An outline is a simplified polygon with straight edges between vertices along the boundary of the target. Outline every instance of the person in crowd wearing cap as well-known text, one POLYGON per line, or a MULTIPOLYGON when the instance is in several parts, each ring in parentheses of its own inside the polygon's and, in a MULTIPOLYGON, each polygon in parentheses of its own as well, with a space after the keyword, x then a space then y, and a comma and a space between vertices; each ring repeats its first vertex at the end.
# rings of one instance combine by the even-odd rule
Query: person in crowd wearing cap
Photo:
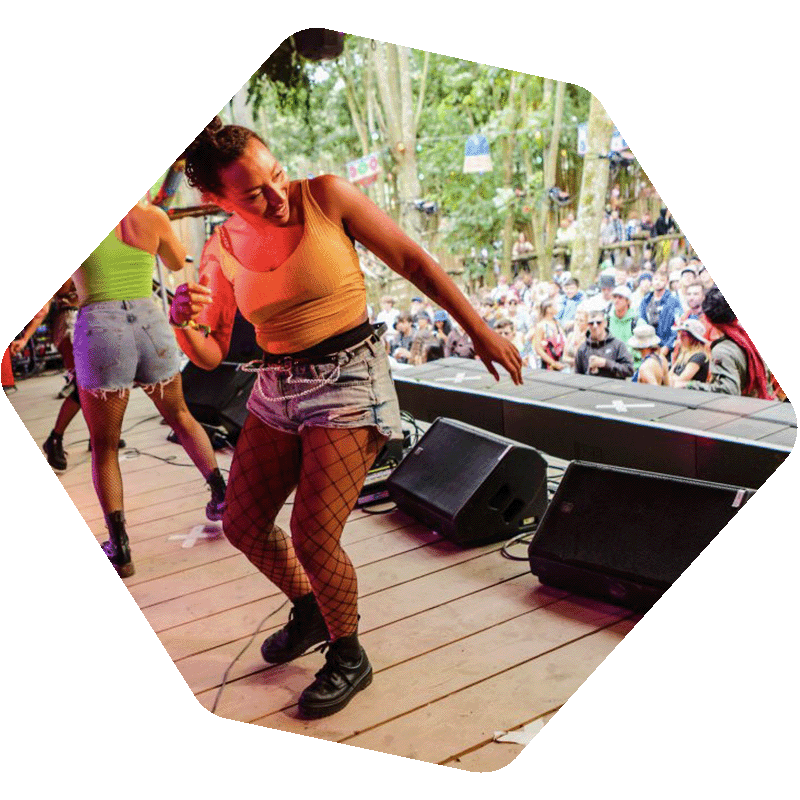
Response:
POLYGON ((684 387, 691 380, 706 382, 709 374, 709 347, 710 341, 706 338, 704 325, 698 318, 690 317, 676 325, 677 341, 669 376, 671 386, 678 388, 684 387))
POLYGON ((775 399, 767 366, 719 289, 715 285, 707 293, 703 302, 703 311, 722 336, 711 344, 711 355, 708 382, 693 380, 686 383, 686 388, 691 389, 754 397, 769 400, 775 399))
POLYGON ((566 343, 564 332, 556 316, 556 307, 552 299, 546 299, 540 304, 539 313, 539 321, 535 327, 533 338, 533 349, 541 361, 543 367, 548 370, 560 370, 564 368, 562 358, 566 343))
POLYGON ((410 312, 412 319, 412 321, 415 325, 417 321, 417 315, 423 310, 424 306, 424 302, 422 296, 415 296, 411 298, 410 305, 410 312))
POLYGON ((608 330, 610 335, 624 342, 628 341, 639 317, 631 308, 630 303, 631 293, 626 284, 616 285, 612 291, 612 308, 609 318, 608 330))
POLYGON ((395 298, 389 295, 381 297, 381 310, 374 321, 378 324, 386 324, 388 331, 393 330, 400 312, 395 306, 395 298))
POLYGON ((601 273, 598 284, 600 292, 597 297, 602 300, 603 307, 606 315, 610 314, 613 305, 612 292, 616 284, 613 269, 601 273))
POLYGON ((625 344, 608 333, 607 326, 608 319, 603 305, 595 303, 588 309, 588 334, 583 344, 579 347, 575 357, 575 371, 580 374, 590 374, 608 378, 623 379, 631 376, 634 370, 632 357, 625 344))
POLYGON ((678 283, 675 292, 681 305, 682 310, 685 311, 689 307, 686 294, 689 286, 697 280, 696 268, 688 262, 680 271, 678 283))
POLYGON ((562 360, 566 367, 574 369, 576 353, 579 347, 583 344, 586 339, 588 331, 588 320, 587 303, 585 302, 579 305, 575 313, 573 329, 566 336, 566 343, 562 360))
POLYGON ((644 298, 639 309, 639 317, 654 327, 661 342, 662 354, 668 358, 674 345, 676 334, 673 328, 681 312, 680 304, 676 296, 667 290, 667 279, 664 273, 659 270, 653 275, 652 289, 644 298))
POLYGON ((660 341, 653 326, 639 320, 633 331, 633 335, 628 341, 628 346, 633 352, 638 352, 641 359, 640 365, 631 379, 635 382, 659 385, 669 385, 669 365, 666 359, 660 352, 660 341))
POLYGON ((584 301, 585 297, 584 293, 579 290, 579 278, 571 276, 563 283, 564 302, 556 317, 565 332, 570 331, 573 326, 575 313, 579 304, 584 301))
POLYGON ((416 323, 417 327, 412 342, 410 364, 419 365, 426 362, 427 358, 427 353, 429 346, 436 343, 437 339, 430 317, 426 311, 422 310, 417 315, 416 323))
POLYGON ((434 313, 433 318, 433 326, 436 337, 443 348, 452 328, 451 322, 449 316, 445 310, 441 309, 437 309, 434 313))
POLYGON ((411 349, 414 338, 414 329, 411 314, 408 312, 401 312, 398 317, 395 324, 396 336, 388 342, 388 354, 394 359, 400 363, 409 363, 411 358, 411 349))

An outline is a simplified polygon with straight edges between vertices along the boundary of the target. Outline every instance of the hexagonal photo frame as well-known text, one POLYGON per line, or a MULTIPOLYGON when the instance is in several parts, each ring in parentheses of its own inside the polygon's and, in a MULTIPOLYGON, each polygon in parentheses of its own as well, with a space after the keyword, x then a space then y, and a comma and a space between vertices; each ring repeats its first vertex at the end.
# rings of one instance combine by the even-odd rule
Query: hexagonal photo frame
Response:
MULTIPOLYGON (((446 635, 453 637, 451 641, 423 642, 415 642, 413 634, 418 633, 416 624, 420 620, 415 620, 409 624, 411 630, 400 637, 405 645, 411 645, 411 647, 429 647, 430 649, 412 654, 411 651, 407 655, 402 653, 399 656, 396 652, 393 656, 384 655, 384 669, 388 669, 388 676, 395 665, 389 662, 391 658, 397 659, 396 666, 400 667, 421 657, 427 657, 430 653, 436 653, 431 662, 430 672, 425 675, 432 683, 439 686, 443 693, 441 696, 425 699, 424 690, 413 684, 421 674, 426 673, 425 669, 418 669, 423 664, 419 662, 408 667, 406 681, 400 680, 394 683, 408 687, 407 699, 413 701, 416 700, 420 704, 409 709, 392 709, 390 704, 394 699, 394 691, 385 697, 382 702, 379 699, 376 704, 381 707, 381 713, 386 714, 388 710, 392 718, 402 717, 407 715, 412 715, 402 722, 407 726, 407 734, 406 742, 399 746, 406 748, 401 754, 425 760, 437 760, 417 749, 419 747, 419 737, 420 722, 413 717, 415 711, 425 712, 421 714, 420 719, 425 719, 424 727, 431 730, 431 741, 440 745, 442 738, 434 724, 431 724, 430 706, 446 700, 452 695, 457 695, 471 687, 472 684, 467 684, 461 688, 448 687, 440 681, 443 674, 458 673, 460 671, 461 675, 457 680, 464 680, 470 677, 470 670, 479 661, 479 653, 484 649, 497 653, 502 650, 501 644, 508 644, 509 638, 515 646, 528 643, 524 641, 526 634, 524 628, 521 628, 515 634, 511 628, 504 628, 505 623, 511 622, 517 616, 521 614, 514 614, 510 603, 506 606, 505 612, 512 615, 502 623, 485 617, 479 617, 471 613, 469 609, 466 610, 459 609, 452 605, 454 600, 429 599, 427 602, 435 604, 422 611, 415 611, 413 608, 406 608, 406 616, 401 616, 398 620, 389 619, 379 622, 374 627, 378 630, 386 628, 413 617, 437 610, 441 607, 441 613, 446 619, 454 616, 459 619, 463 615, 469 617, 469 625, 481 625, 482 622, 484 626, 477 632, 461 631, 459 635, 456 631, 461 629, 451 628, 446 635), (464 655, 464 645, 462 641, 471 639, 468 645, 476 647, 475 653, 464 655), (482 642, 473 638, 480 633, 487 633, 487 642, 482 642), (456 657, 456 660, 450 663, 446 662, 450 652, 461 654, 456 657), (437 666, 435 660, 444 654, 445 658, 441 665, 437 666), (435 682, 437 669, 442 673, 439 675, 439 681, 435 682), (492 636, 500 638, 495 642, 491 641, 492 636)), ((554 612, 550 622, 567 625, 581 624, 582 614, 588 609, 591 620, 588 624, 593 631, 593 633, 589 635, 585 631, 568 640, 568 643, 580 641, 602 632, 603 630, 615 630, 613 635, 622 635, 625 629, 625 623, 622 621, 631 617, 625 614, 617 618, 604 618, 599 623, 595 617, 599 613, 605 613, 605 610, 602 610, 602 602, 580 596, 582 598, 567 610, 550 609, 551 612, 554 612)), ((138 476, 142 481, 138 486, 142 489, 142 494, 150 494, 151 496, 146 498, 146 504, 142 506, 143 509, 143 520, 146 519, 150 509, 155 504, 158 505, 158 501, 154 499, 156 493, 167 490, 166 499, 162 501, 166 506, 165 510, 174 512, 176 508, 169 496, 169 490, 174 498, 176 487, 180 487, 189 482, 179 482, 168 487, 165 483, 165 475, 169 474, 167 470, 174 468, 170 465, 163 467, 157 476, 153 470, 145 468, 141 463, 140 459, 144 451, 131 447, 121 454, 121 459, 139 462, 137 465, 138 469, 131 468, 131 473, 140 472, 147 473, 151 476, 148 478, 145 475, 138 476), (152 484, 147 482, 152 479, 154 482, 152 484)), ((700 408, 706 412, 706 415, 715 413, 723 415, 741 416, 739 422, 748 426, 752 437, 754 434, 753 431, 761 433, 763 429, 758 427, 761 423, 776 423, 777 427, 781 429, 770 432, 751 441, 757 441, 771 436, 776 436, 787 428, 796 427, 796 421, 794 427, 788 417, 781 416, 778 420, 771 419, 773 406, 759 406, 755 404, 741 405, 739 407, 746 410, 737 415, 736 410, 732 410, 731 403, 700 408), (790 424, 781 424, 789 422, 790 424)), ((494 741, 507 741, 513 739, 514 730, 522 732, 519 733, 519 739, 525 739, 525 734, 531 735, 533 729, 541 725, 560 705, 558 702, 544 713, 538 713, 526 720, 510 717, 507 718, 500 717, 507 729, 495 732, 494 741)), ((683 434, 688 427, 691 430, 701 430, 703 435, 695 436, 695 468, 703 456, 702 454, 707 452, 708 440, 718 438, 711 433, 715 427, 729 425, 738 421, 726 418, 723 420, 719 417, 711 420, 717 422, 717 425, 709 425, 708 427, 693 428, 687 420, 682 418, 680 424, 675 424, 673 419, 673 424, 665 426, 674 434, 676 428, 683 434)), ((160 618, 167 621, 165 629, 177 626, 173 624, 175 620, 169 620, 169 614, 171 613, 169 604, 172 603, 172 606, 185 606, 184 596, 169 597, 168 599, 159 599, 158 597, 150 596, 149 599, 137 600, 145 615, 154 624, 154 629, 157 628, 148 615, 148 608, 153 608, 152 612, 154 618, 164 615, 160 618), (161 607, 157 611, 155 608, 157 606, 161 607)), ((173 543, 173 547, 178 547, 178 541, 182 550, 194 550, 197 545, 198 549, 197 552, 200 552, 199 546, 206 542, 210 544, 218 541, 224 545, 224 541, 206 530, 197 530, 197 526, 192 527, 187 534, 170 533, 167 539, 173 543), (180 537, 180 538, 170 538, 170 537, 180 537)), ((234 680, 242 681, 231 693, 231 686, 224 687, 229 691, 227 699, 233 697, 230 701, 232 708, 240 707, 245 704, 249 705, 253 697, 250 694, 251 686, 261 691, 263 695, 265 687, 262 680, 253 680, 248 684, 246 679, 249 676, 240 677, 234 680)), ((361 734, 364 727, 374 729, 379 740, 387 735, 385 730, 381 732, 376 732, 381 724, 375 721, 360 721, 354 725, 352 734, 339 737, 341 717, 331 717, 332 728, 337 732, 334 734, 339 741, 350 741, 361 734)), ((562 208, 569 208, 570 191, 556 185, 546 191, 548 210, 551 213, 554 206, 558 215, 558 210, 562 208), (553 194, 552 189, 557 189, 558 191, 553 194)), ((501 579, 495 576, 494 582, 480 589, 472 589, 463 596, 465 597, 480 593, 484 588, 494 595, 496 599, 501 588, 509 588, 503 586, 521 576, 504 576, 501 579)), ((477 753, 481 748, 476 747, 476 744, 482 744, 488 751, 494 749, 489 746, 488 742, 475 742, 450 754, 450 758, 438 758, 438 763, 446 763, 451 760, 453 766, 466 766, 453 760, 466 753, 477 753)), ((198 565, 192 566, 185 554, 180 554, 178 560, 166 568, 173 574, 179 571, 196 569, 198 565), (177 565, 181 570, 172 569, 177 565)), ((91 497, 80 495, 80 498, 76 495, 87 488, 87 474, 85 469, 82 482, 75 482, 76 504, 83 511, 81 503, 86 502, 91 497)), ((748 438, 739 434, 740 432, 731 432, 728 428, 719 440, 729 445, 733 439, 733 444, 740 446, 741 440, 748 438)), ((363 178, 365 172, 369 172, 370 163, 374 161, 374 158, 368 159, 365 165, 358 162, 352 165, 360 180, 363 178)), ((705 466, 713 471, 715 461, 717 462, 717 468, 723 469, 719 466, 720 463, 730 466, 725 456, 716 455, 707 459, 708 463, 705 466)), ((519 663, 538 660, 540 654, 523 654, 521 650, 511 656, 512 660, 521 658, 519 663)), ((37 351, 35 346, 31 355, 31 360, 34 371, 37 368, 37 356, 44 356, 44 366, 46 371, 48 365, 46 358, 49 353, 46 347, 43 354, 37 351)), ((497 669, 497 673, 505 675, 507 672, 513 672, 517 663, 511 665, 500 665, 496 661, 489 669, 497 669)), ((311 735, 320 735, 324 737, 326 736, 322 728, 315 728, 310 724, 305 723, 300 730, 311 735)), ((417 579, 399 578, 399 583, 376 589, 375 595, 417 579)), ((465 713, 463 708, 472 709, 468 702, 467 706, 459 706, 457 702, 466 698, 468 700, 468 695, 463 695, 454 701, 453 714, 465 713)), ((148 434, 153 432, 150 429, 144 429, 145 418, 140 408, 132 416, 131 422, 142 422, 143 429, 147 431, 148 434), (137 413, 141 419, 137 419, 137 413)), ((434 552, 436 548, 431 548, 432 541, 416 541, 414 550, 421 550, 430 548, 430 552, 434 552)), ((589 667, 588 672, 591 672, 591 657, 587 657, 583 649, 578 660, 583 661, 581 668, 589 667)), ((443 729, 450 729, 450 719, 453 718, 446 711, 446 704, 440 708, 445 709, 445 716, 443 716, 441 724, 443 729)), ((559 670, 547 661, 541 662, 536 666, 544 669, 546 674, 559 670)), ((215 662, 219 663, 219 654, 210 656, 199 670, 208 670, 208 665, 215 662)), ((549 608, 551 605, 557 605, 564 598, 554 596, 547 598, 548 601, 542 608, 549 608)), ((189 641, 193 634, 183 631, 175 639, 176 642, 180 639, 185 643, 189 641)), ((387 530, 386 533, 394 533, 395 531, 400 531, 400 533, 395 535, 400 538, 409 535, 407 533, 402 533, 410 527, 387 530)), ((160 543, 155 548, 152 555, 153 562, 157 562, 164 553, 159 553, 160 543)), ((606 154, 602 154, 602 157, 608 160, 609 165, 615 162, 612 153, 619 151, 611 150, 606 154)), ((203 649, 205 644, 198 639, 192 646, 197 646, 199 642, 201 650, 197 652, 206 655, 210 649, 203 649)), ((507 197, 504 203, 494 203, 498 211, 503 210, 510 204, 507 197)), ((485 680, 490 680, 494 675, 485 675, 478 679, 478 676, 472 676, 473 681, 477 680, 479 683, 485 680)), ((418 587, 411 594, 432 598, 433 594, 429 595, 424 591, 420 592, 418 587)), ((516 689, 523 685, 526 679, 520 678, 521 673, 511 680, 517 680, 516 689)), ((740 488, 745 490, 758 488, 758 486, 747 486, 746 481, 735 482, 737 486, 740 484, 745 484, 740 488)), ((471 154, 463 156, 465 162, 463 172, 469 174, 467 159, 474 156, 471 154)), ((462 573, 459 576, 460 581, 465 581, 464 586, 471 580, 468 574, 462 573)), ((25 411, 33 410, 35 404, 28 402, 31 399, 26 397, 25 411)), ((759 473, 763 479, 769 474, 769 464, 762 467, 763 472, 759 473)), ((681 241, 680 237, 676 234, 660 242, 681 241)), ((483 614, 486 610, 486 606, 482 597, 477 605, 483 614)), ((475 692, 476 702, 475 709, 482 705, 477 698, 482 697, 480 689, 475 692)), ((238 580, 236 577, 231 578, 232 573, 229 575, 219 585, 228 582, 234 583, 238 580)), ((240 586, 226 588, 234 588, 234 593, 240 602, 242 600, 242 595, 236 593, 241 591, 240 586)), ((530 581, 532 586, 535 580, 526 569, 524 580, 530 581)), ((548 641, 547 637, 553 635, 553 631, 541 633, 542 641, 548 641)), ((604 655, 603 646, 599 645, 598 656, 601 661, 604 655)), ((425 214, 429 212, 423 207, 417 207, 415 209, 420 214, 425 214)), ((459 551, 459 556, 455 559, 456 564, 461 563, 461 556, 468 551, 459 551)), ((233 556, 230 553, 223 555, 223 559, 237 558, 242 561, 241 557, 233 556)), ((20 388, 26 390, 29 385, 39 382, 41 379, 31 382, 31 384, 23 383, 20 388)), ((564 647, 564 642, 555 645, 551 648, 558 651, 564 647)), ((507 686, 508 697, 518 699, 515 692, 510 691, 507 686)), ((84 515, 91 527, 92 520, 97 521, 98 518, 84 515)), ((414 202, 416 203, 418 199, 422 204, 431 202, 427 198, 417 198, 414 202)), ((623 162, 617 166, 626 170, 631 165, 623 162)), ((147 578, 147 581, 157 581, 159 578, 154 574, 147 578)), ((182 660, 180 654, 170 653, 174 660, 182 660)), ((503 690, 491 693, 493 697, 503 696, 503 690)), ((287 674, 287 685, 291 685, 292 671, 287 674)), ((35 437, 35 425, 31 423, 28 428, 35 437)), ((380 608, 384 605, 383 601, 387 596, 378 600, 377 607, 380 608)), ((591 445, 594 449, 591 451, 596 457, 598 446, 597 444, 591 445)), ((131 580, 132 593, 136 599, 136 591, 133 588, 136 584, 131 580)), ((468 562, 480 560, 478 557, 463 559, 468 562)), ((189 494, 183 494, 179 488, 177 490, 183 498, 189 498, 189 494)), ((439 581, 433 581, 439 591, 442 587, 439 581)), ((199 608, 199 614, 207 613, 207 608, 199 608)), ((515 707, 512 714, 520 714, 521 709, 515 707)), ((358 698, 355 703, 366 700, 366 695, 358 698)), ((234 711, 225 716, 236 718, 236 712, 234 711)), ((199 606, 202 606, 209 598, 202 598, 199 606)), ((473 756, 478 764, 483 756, 473 756)), ((544 704, 553 703, 550 695, 544 704)), ((131 509, 137 509, 138 505, 136 503, 130 505, 131 509)), ((442 571, 442 562, 438 562, 438 571, 442 571)), ((747 449, 745 452, 749 458, 754 458, 747 449)), ((209 616, 225 612, 215 611, 210 613, 209 616)), ((773 470, 779 461, 771 462, 773 470)), ((425 381, 421 379, 414 384, 424 384, 425 381)), ((190 614, 198 614, 198 606, 190 614)), ((493 136, 503 136, 495 131, 492 133, 493 136)), ((791 448, 792 441, 785 450, 786 453, 791 448)), ((406 380, 411 381, 411 372, 406 373, 409 376, 406 380)), ((371 746, 367 743, 369 737, 364 741, 364 746, 371 746)), ((586 388, 577 390, 578 392, 587 392, 586 388)), ((371 526, 365 523, 363 526, 366 530, 371 526)), ((163 642, 169 653, 170 649, 162 638, 163 642)), ((196 588, 188 592, 191 594, 197 592, 196 588)), ((215 701, 224 695, 215 695, 215 701)), ((482 551, 475 551, 468 555, 474 555, 482 551)), ((137 486, 136 480, 134 477, 132 485, 137 486)), ((195 507, 189 513, 196 513, 197 510, 195 507)), ((156 188, 154 186, 154 193, 164 186, 156 188)), ((433 623, 429 626, 434 629, 437 626, 433 623)), ((678 414, 683 412, 674 410, 673 413, 678 414)), ((10 396, 13 404, 15 395, 10 396)), ((502 193, 497 195, 498 198, 503 198, 502 193)), ((159 282, 163 286, 165 283, 163 279, 159 282)), ((179 514, 171 514, 170 517, 179 516, 179 514)), ((495 762, 495 768, 502 765, 495 762)), ((218 580, 219 576, 212 578, 212 580, 218 580)), ((483 166, 487 166, 487 162, 482 162, 483 166)), ((623 187, 619 187, 621 196, 623 187)), ((140 404, 142 408, 146 408, 145 404, 140 404)), ((197 498, 194 498, 194 504, 197 504, 197 498)), ((530 676, 527 677, 528 682, 532 680, 530 676)), ((481 565, 477 574, 484 567, 481 565)), ((419 525, 419 523, 410 523, 412 527, 414 524, 419 525)), ((474 711, 467 711, 468 714, 474 713, 474 711)), ((149 519, 151 523, 153 519, 152 515, 149 519)), ((567 597, 570 597, 571 593, 567 592, 567 597)), ((281 724, 273 726, 281 728, 281 724)), ((193 597, 192 602, 199 598, 193 597)), ((779 412, 785 416, 785 411, 779 412)), ((774 448, 781 453, 780 448, 774 448)), ((698 476, 692 475, 692 478, 697 478, 698 476)), ((94 531, 100 535, 101 531, 94 531)), ((185 624, 186 620, 178 625, 185 624)), ((367 536, 368 541, 372 536, 367 536)), ((547 589, 542 590, 547 594, 547 589)), ((490 761, 494 756, 489 756, 490 761)), ((367 179, 373 176, 367 175, 367 179)), ((606 393, 608 393, 608 387, 606 387, 606 393)), ((497 548, 488 552, 494 552, 497 548)), ((201 582, 207 578, 201 578, 201 582)), ((530 596, 524 599, 530 600, 530 596)), ((347 165, 349 172, 350 165, 347 165)), ((352 741, 355 744, 360 742, 352 741)), ((478 158, 482 154, 478 153, 478 158)), ((763 446, 758 446, 761 450, 763 446)), ((371 531, 375 535, 375 530, 371 531)), ((549 626, 545 624, 545 629, 549 626)), ((178 663, 179 669, 182 667, 178 663)), ((384 749, 379 747, 374 749, 384 749)), ((665 249, 664 256, 667 254, 665 249)), ((632 402, 628 405, 633 406, 632 402)), ((204 589, 199 590, 203 593, 204 589)), ((153 586, 147 588, 153 589, 153 586)), ((580 147, 580 139, 578 143, 580 147)), ((135 410, 131 407, 131 411, 135 410)), ((443 549, 447 549, 446 545, 443 549)), ((480 175, 481 173, 479 170, 478 173, 480 175)), ((664 472, 669 472, 665 469, 664 472)), ((187 681, 191 684, 188 678, 187 681)), ((485 730, 485 727, 480 730, 485 730)))

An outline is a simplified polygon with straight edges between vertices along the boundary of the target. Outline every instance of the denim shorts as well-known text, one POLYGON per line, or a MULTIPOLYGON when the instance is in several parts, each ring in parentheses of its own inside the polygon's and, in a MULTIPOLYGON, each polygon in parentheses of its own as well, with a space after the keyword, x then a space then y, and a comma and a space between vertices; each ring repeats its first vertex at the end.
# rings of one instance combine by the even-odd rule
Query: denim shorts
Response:
POLYGON ((399 406, 384 346, 381 341, 368 340, 314 363, 298 363, 289 358, 282 362, 260 366, 247 406, 248 410, 268 426, 288 433, 299 434, 305 427, 346 428, 376 427, 381 434, 391 439, 402 439, 402 431, 399 406))
POLYGON ((94 302, 80 308, 75 325, 73 345, 77 382, 81 389, 94 392, 117 391, 131 388, 134 384, 149 389, 167 382, 179 372, 180 357, 175 336, 162 309, 152 297, 131 300, 94 302))

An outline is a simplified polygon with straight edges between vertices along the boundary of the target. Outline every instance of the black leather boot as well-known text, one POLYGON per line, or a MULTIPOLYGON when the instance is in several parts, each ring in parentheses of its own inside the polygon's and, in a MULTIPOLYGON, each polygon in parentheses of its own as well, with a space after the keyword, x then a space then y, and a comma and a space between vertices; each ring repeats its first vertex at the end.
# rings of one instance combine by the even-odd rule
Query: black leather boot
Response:
POLYGON ((272 664, 286 663, 302 655, 313 646, 327 641, 329 634, 315 597, 312 592, 294 601, 288 622, 283 628, 267 638, 262 644, 261 653, 265 661, 272 664))
POLYGON ((131 557, 129 542, 125 527, 124 515, 122 510, 106 515, 106 521, 110 537, 108 541, 104 542, 101 546, 107 556, 116 569, 120 577, 129 577, 133 575, 135 570, 131 557))
POLYGON ((63 448, 63 436, 55 433, 55 431, 51 431, 50 435, 43 445, 43 450, 47 456, 48 463, 56 472, 64 472, 67 468, 67 460, 63 448))
POLYGON ((206 517, 211 521, 220 521, 223 517, 225 507, 226 483, 219 469, 217 467, 209 476, 206 481, 212 493, 212 497, 207 504, 206 509, 206 517))
POLYGON ((326 655, 326 663, 316 675, 314 682, 304 690, 299 699, 299 711, 304 718, 318 718, 333 714, 345 707, 357 692, 366 688, 372 682, 373 674, 372 668, 365 652, 358 640, 357 633, 337 639, 330 643, 326 655))

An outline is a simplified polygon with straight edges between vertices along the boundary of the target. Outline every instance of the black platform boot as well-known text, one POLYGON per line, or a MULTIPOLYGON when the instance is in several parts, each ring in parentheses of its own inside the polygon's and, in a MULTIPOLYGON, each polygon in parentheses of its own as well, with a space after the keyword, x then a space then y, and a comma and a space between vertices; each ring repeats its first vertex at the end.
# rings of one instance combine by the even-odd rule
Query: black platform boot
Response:
POLYGON ((47 456, 48 463, 56 472, 64 472, 67 468, 67 460, 63 448, 63 435, 56 434, 55 431, 51 431, 50 435, 43 445, 43 450, 47 456))
POLYGON ((226 483, 219 469, 217 467, 209 476, 206 481, 212 492, 212 496, 206 507, 206 517, 211 521, 217 521, 222 520, 225 508, 226 483))
POLYGON ((106 521, 110 537, 108 541, 104 542, 101 546, 110 561, 114 566, 121 577, 131 577, 135 571, 131 556, 128 537, 125 528, 124 514, 122 510, 106 515, 106 521))
POLYGON ((358 640, 357 633, 337 639, 330 643, 326 655, 326 663, 316 675, 314 682, 304 690, 299 699, 299 711, 304 718, 318 718, 333 714, 345 707, 357 692, 366 688, 372 682, 373 674, 372 668, 365 652, 358 640))
POLYGON ((268 637, 262 644, 261 653, 266 662, 272 664, 280 664, 288 662, 302 655, 313 646, 327 641, 329 633, 313 593, 310 593, 293 602, 288 623, 280 630, 268 637))

